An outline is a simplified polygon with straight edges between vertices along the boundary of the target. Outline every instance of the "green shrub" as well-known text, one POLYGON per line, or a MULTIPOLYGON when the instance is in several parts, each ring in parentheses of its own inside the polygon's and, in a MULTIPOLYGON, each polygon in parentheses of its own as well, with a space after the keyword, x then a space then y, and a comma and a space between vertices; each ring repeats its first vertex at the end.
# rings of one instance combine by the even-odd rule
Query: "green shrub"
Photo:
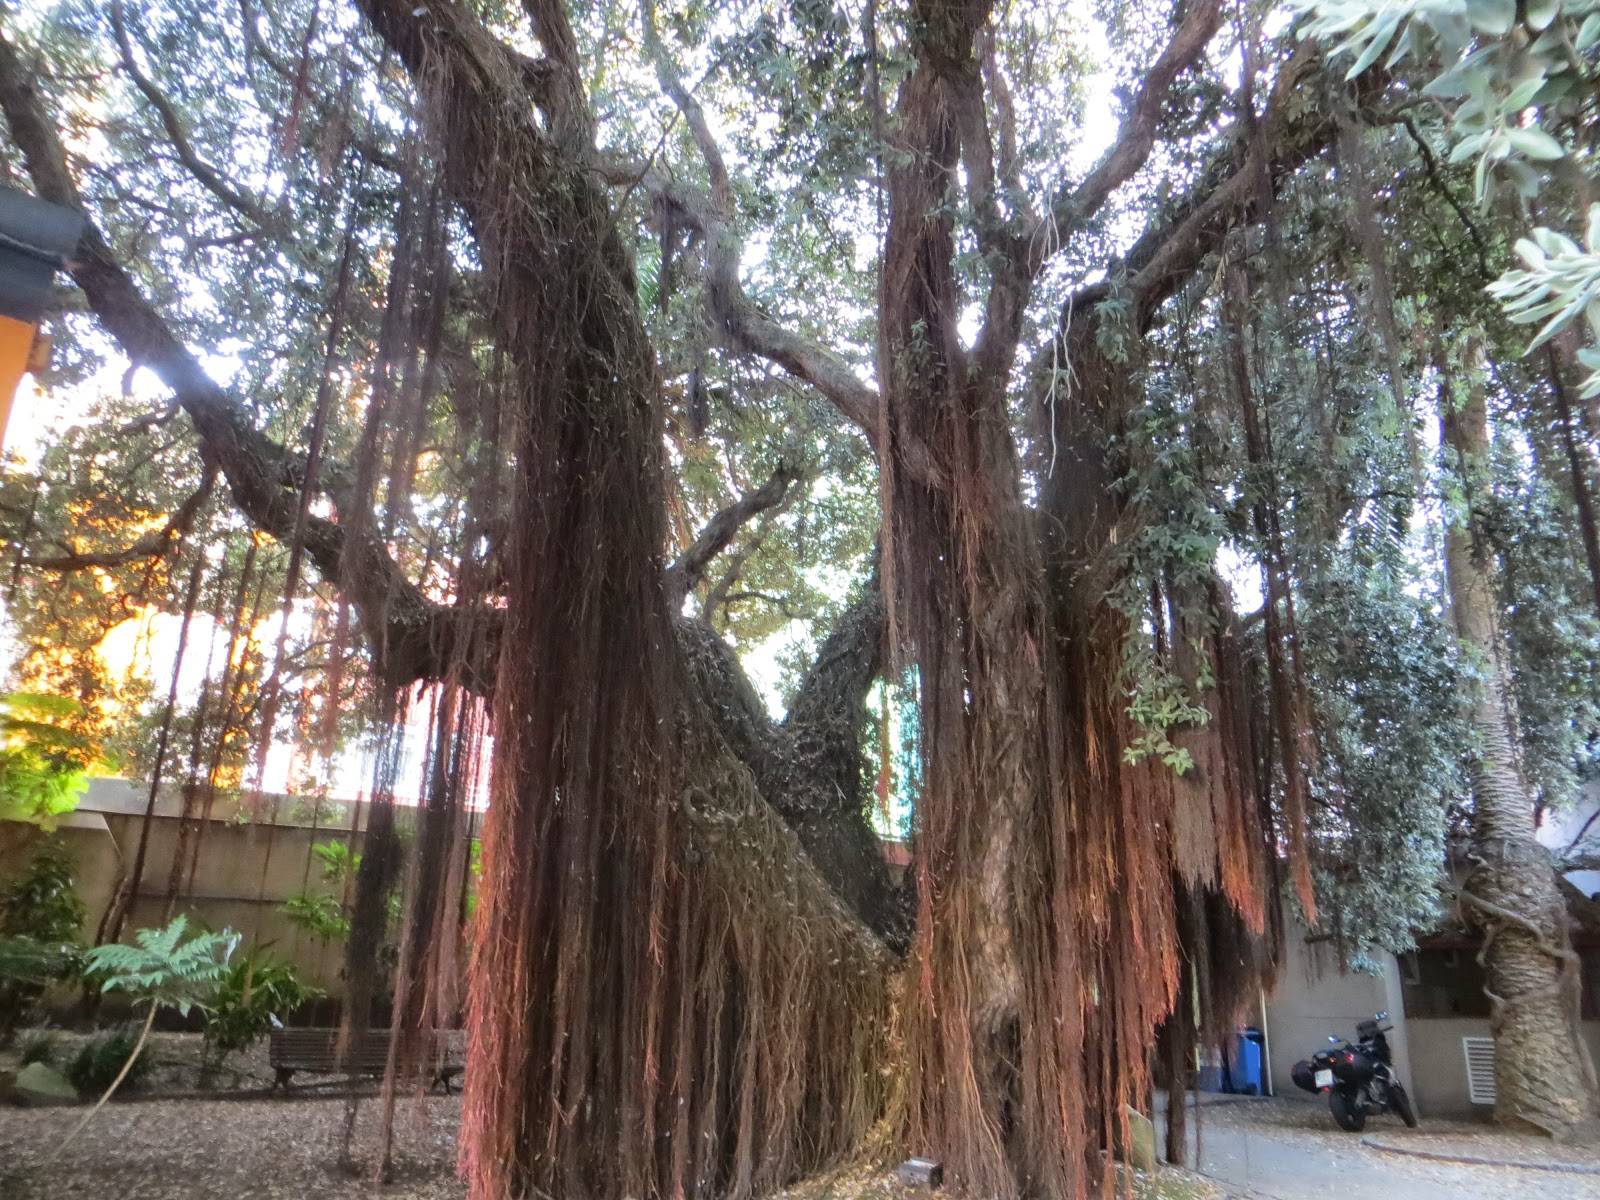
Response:
POLYGON ((36 1029, 23 1034, 18 1041, 17 1048, 20 1067, 36 1063, 51 1065, 56 1061, 59 1046, 54 1032, 47 1029, 36 1029))
POLYGON ((362 854, 352 852, 348 844, 340 841, 327 841, 314 844, 311 851, 322 864, 324 879, 329 883, 340 884, 353 879, 359 870, 362 854))
POLYGON ((29 937, 42 942, 76 942, 84 917, 84 905, 74 891, 72 863, 59 846, 46 841, 35 853, 26 871, 0 890, 0 935, 29 937))
MULTIPOLYGON (((138 1029, 120 1028, 98 1035, 83 1045, 64 1068, 65 1077, 84 1095, 104 1093, 137 1049, 142 1051, 138 1029)), ((149 1066, 147 1056, 141 1052, 134 1060, 121 1086, 125 1088, 137 1085, 149 1066)))
POLYGON ((344 915, 340 901, 335 897, 309 893, 302 893, 288 898, 279 910, 292 924, 324 942, 345 940, 350 931, 350 919, 344 915))
POLYGON ((206 1061, 211 1068, 219 1065, 229 1054, 242 1050, 261 1037, 301 1005, 322 995, 322 991, 301 982, 292 964, 275 959, 264 944, 233 960, 209 1002, 205 1031, 206 1061))
POLYGON ((59 848, 47 842, 35 853, 26 870, 0 890, 0 1042, 26 1017, 49 984, 75 975, 79 962, 76 944, 85 909, 74 891, 71 862, 59 848))

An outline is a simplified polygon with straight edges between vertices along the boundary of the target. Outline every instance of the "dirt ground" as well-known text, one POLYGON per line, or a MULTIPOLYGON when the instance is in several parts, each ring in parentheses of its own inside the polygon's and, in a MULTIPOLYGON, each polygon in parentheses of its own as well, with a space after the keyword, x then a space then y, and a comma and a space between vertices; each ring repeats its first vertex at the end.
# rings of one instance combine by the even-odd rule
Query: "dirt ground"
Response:
MULTIPOLYGON (((109 1104, 59 1158, 49 1161, 50 1154, 82 1116, 86 1108, 0 1109, 0 1197, 4 1200, 57 1200, 68 1196, 128 1200, 292 1200, 366 1196, 378 1115, 378 1101, 369 1097, 358 1102, 355 1144, 360 1176, 353 1177, 339 1162, 347 1102, 338 1099, 206 1100, 148 1100, 109 1104)), ((432 1097, 401 1104, 396 1122, 393 1182, 381 1194, 403 1200, 455 1200, 466 1192, 455 1176, 455 1136, 460 1114, 460 1097, 432 1097)))
MULTIPOLYGON (((359 1102, 354 1146, 361 1173, 354 1175, 339 1165, 346 1102, 340 1099, 240 1100, 147 1100, 108 1105, 58 1160, 48 1156, 87 1109, 0 1110, 0 1200, 58 1200, 62 1196, 115 1197, 119 1200, 298 1200, 380 1195, 395 1200, 460 1200, 466 1190, 455 1174, 455 1137, 460 1114, 459 1096, 401 1103, 396 1128, 394 1168, 390 1183, 375 1193, 369 1182, 377 1120, 377 1102, 369 1098, 359 1102)), ((809 1180, 773 1200, 909 1200, 923 1194, 901 1187, 890 1172, 866 1166, 809 1180)), ((1138 1175, 1131 1182, 1133 1200, 1224 1200, 1228 1193, 1187 1172, 1163 1170, 1155 1181, 1138 1175)))
MULTIPOLYGON (((340 1167, 339 1155, 346 1105, 339 1099, 245 1100, 150 1100, 108 1105, 59 1159, 47 1161, 51 1152, 86 1109, 0 1110, 0 1200, 58 1200, 63 1196, 115 1197, 119 1200, 297 1200, 379 1195, 394 1200, 460 1200, 466 1189, 455 1174, 455 1136, 460 1114, 460 1097, 432 1097, 400 1106, 396 1128, 394 1169, 390 1183, 375 1193, 368 1181, 377 1121, 377 1101, 367 1098, 359 1103, 355 1142, 359 1176, 340 1167)), ((901 1187, 890 1172, 860 1167, 809 1180, 773 1200, 909 1200, 923 1194, 901 1187)), ((1157 1180, 1135 1176, 1133 1200, 1225 1200, 1228 1192, 1186 1172, 1163 1170, 1157 1180)))
MULTIPOLYGON (((58 1159, 49 1156, 87 1109, 0 1109, 0 1200, 56 1200, 64 1195, 139 1200, 261 1200, 371 1196, 370 1175, 378 1113, 376 1098, 363 1098, 356 1106, 355 1175, 339 1163, 347 1101, 303 1096, 291 1099, 147 1099, 109 1105, 58 1159)), ((1558 1147, 1476 1126, 1427 1121, 1417 1132, 1387 1119, 1371 1121, 1365 1138, 1336 1130, 1322 1105, 1283 1100, 1206 1105, 1201 1118, 1201 1166, 1206 1178, 1165 1167, 1154 1180, 1136 1175, 1131 1193, 1139 1200, 1509 1200, 1600 1200, 1600 1176, 1468 1165, 1404 1157, 1381 1146, 1600 1168, 1600 1147, 1558 1147)), ((460 1098, 435 1096, 399 1104, 392 1181, 375 1194, 400 1200, 460 1200, 466 1193, 454 1170, 460 1098)), ((881 1169, 862 1167, 809 1180, 775 1200, 912 1200, 914 1195, 881 1169)), ((184 1083, 187 1073, 174 1067, 173 1080, 184 1083)), ((186 1061, 182 1046, 172 1056, 186 1061)))

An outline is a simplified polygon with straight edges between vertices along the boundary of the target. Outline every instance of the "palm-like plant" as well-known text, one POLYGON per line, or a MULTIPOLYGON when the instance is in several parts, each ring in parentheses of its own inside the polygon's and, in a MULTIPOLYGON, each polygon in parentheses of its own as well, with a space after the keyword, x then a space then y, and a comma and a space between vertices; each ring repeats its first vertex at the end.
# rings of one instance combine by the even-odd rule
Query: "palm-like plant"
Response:
POLYGON ((148 1009, 137 1041, 124 1066, 96 1104, 53 1153, 52 1158, 61 1153, 113 1095, 144 1048, 158 1010, 171 1007, 184 1016, 194 1007, 204 1007, 228 969, 229 960, 241 937, 229 929, 214 933, 189 931, 186 918, 180 915, 164 928, 137 930, 134 945, 115 944, 96 947, 85 955, 83 975, 88 979, 102 978, 101 992, 124 991, 148 1009))

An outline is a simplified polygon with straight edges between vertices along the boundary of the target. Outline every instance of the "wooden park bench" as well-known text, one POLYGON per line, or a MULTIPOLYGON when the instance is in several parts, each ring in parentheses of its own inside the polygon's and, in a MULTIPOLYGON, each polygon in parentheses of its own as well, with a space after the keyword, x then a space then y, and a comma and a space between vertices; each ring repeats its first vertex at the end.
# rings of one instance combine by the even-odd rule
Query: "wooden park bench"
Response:
MULTIPOLYGON (((374 1029, 357 1036, 350 1053, 341 1057, 338 1051, 340 1032, 337 1028, 287 1028, 271 1031, 269 1047, 269 1064, 275 1072, 274 1090, 282 1089, 287 1092, 295 1073, 382 1076, 386 1071, 393 1034, 391 1029, 374 1029)), ((442 1088, 447 1095, 454 1091, 456 1080, 463 1070, 463 1063, 451 1057, 444 1037, 436 1032, 427 1035, 423 1057, 430 1088, 442 1088)))

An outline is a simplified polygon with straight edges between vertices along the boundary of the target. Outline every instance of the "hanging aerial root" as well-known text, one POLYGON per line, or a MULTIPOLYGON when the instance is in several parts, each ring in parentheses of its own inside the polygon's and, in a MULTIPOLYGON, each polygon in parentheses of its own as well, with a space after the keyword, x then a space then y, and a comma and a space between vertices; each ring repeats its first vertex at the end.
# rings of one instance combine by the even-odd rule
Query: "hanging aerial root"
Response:
POLYGON ((477 1198, 523 1194, 750 1197, 827 1166, 860 1147, 885 1106, 889 961, 873 936, 823 888, 793 836, 765 807, 743 766, 707 735, 684 728, 699 765, 675 797, 603 820, 592 832, 567 823, 561 806, 496 802, 490 811, 483 913, 474 963, 467 1124, 480 1131, 462 1155, 477 1198), (509 884, 508 841, 514 841, 517 883, 509 884))

